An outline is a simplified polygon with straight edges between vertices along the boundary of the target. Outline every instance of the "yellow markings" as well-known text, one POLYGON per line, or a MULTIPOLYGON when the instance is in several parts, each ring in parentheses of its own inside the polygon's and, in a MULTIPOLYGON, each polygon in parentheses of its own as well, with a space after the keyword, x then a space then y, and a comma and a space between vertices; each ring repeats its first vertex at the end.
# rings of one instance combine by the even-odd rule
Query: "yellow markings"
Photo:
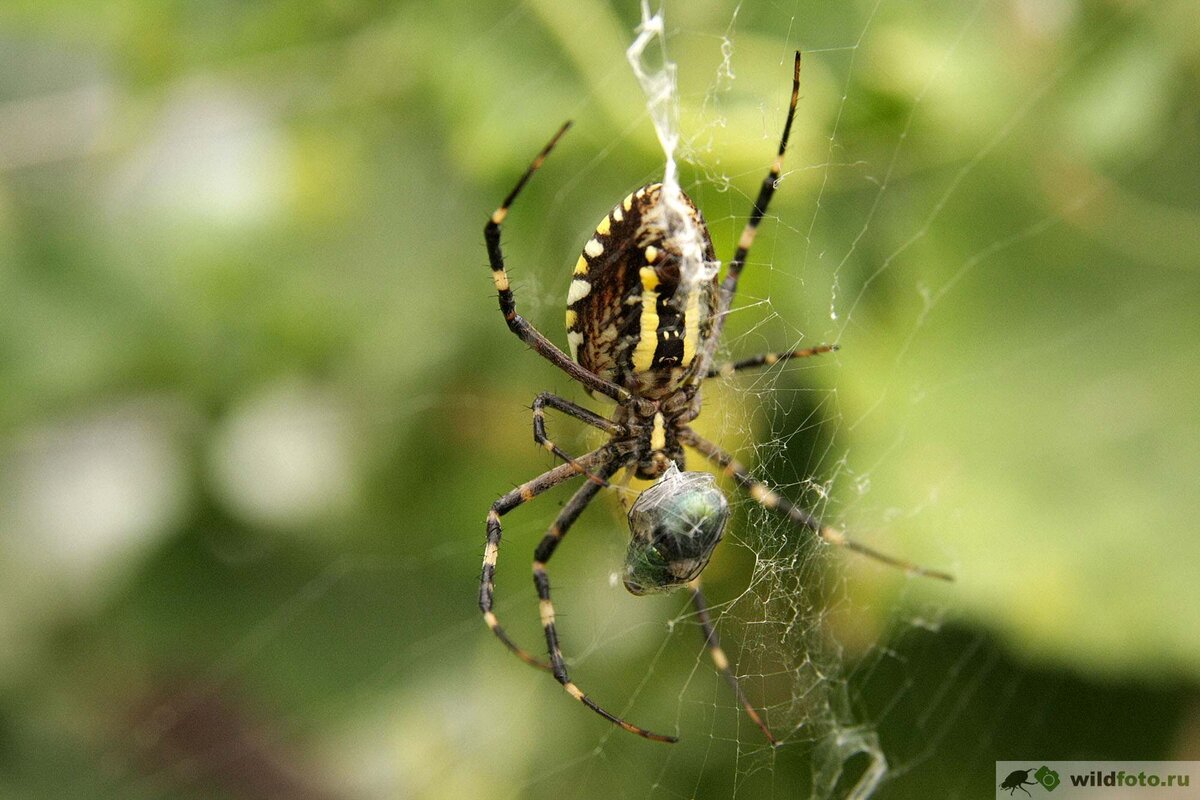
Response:
POLYGON ((588 271, 588 263, 585 257, 581 255, 576 264, 574 270, 574 275, 586 275, 588 271))
POLYGON ((841 546, 846 544, 847 540, 843 533, 831 527, 824 527, 821 531, 821 537, 832 544, 841 546))
POLYGON ((738 248, 744 250, 748 250, 752 245, 755 237, 756 229, 754 226, 747 226, 743 231, 738 243, 738 248))
POLYGON ((539 604, 539 609, 542 626, 546 628, 555 624, 555 618, 554 609, 551 601, 543 599, 539 604))
POLYGON ((565 314, 565 322, 568 329, 573 329, 577 321, 577 314, 573 309, 568 309, 565 314))
POLYGON ((656 270, 648 267, 644 267, 639 270, 639 275, 644 291, 655 292, 659 284, 659 279, 656 270))
POLYGON ((597 239, 593 238, 586 243, 584 250, 585 254, 593 258, 600 256, 603 252, 604 249, 602 244, 597 239))
POLYGON ((623 209, 626 211, 632 210, 631 209, 634 197, 634 194, 628 194, 624 199, 622 203, 623 209))
POLYGON ((569 695, 582 702, 585 696, 583 692, 572 682, 568 682, 562 685, 569 695))
POLYGON ((483 614, 483 616, 485 623, 490 629, 495 630, 498 626, 498 620, 496 616, 493 612, 489 611, 483 614))
POLYGON ((721 671, 725 671, 729 669, 729 661, 723 649, 719 647, 714 647, 711 651, 711 657, 717 669, 721 671))
POLYGON ((486 546, 484 557, 484 564, 487 565, 495 566, 498 556, 498 547, 496 543, 489 541, 486 546))
POLYGON ((649 267, 642 267, 639 272, 643 288, 639 338, 632 359, 635 372, 645 372, 650 371, 657 346, 657 330, 659 322, 657 311, 657 294, 656 289, 659 283, 656 271, 649 267))
POLYGON ((508 212, 507 208, 502 207, 496 210, 491 217, 491 221, 495 224, 500 225, 505 219, 508 212))
POLYGON ((733 376, 736 372, 734 364, 731 362, 725 362, 719 369, 719 373, 721 377, 726 378, 733 376))
POLYGON ((640 199, 645 195, 647 191, 650 187, 643 187, 636 192, 636 197, 640 199))
POLYGON ((493 271, 493 278, 496 289, 501 292, 509 290, 510 287, 508 278, 506 273, 503 269, 498 271, 493 271))
POLYGON ((555 448, 555 444, 550 440, 548 439, 543 442, 543 447, 548 451, 553 452, 555 448))
POLYGON ((619 206, 613 209, 612 216, 613 221, 620 223, 623 219, 623 213, 621 208, 619 206))
POLYGON ((723 474, 727 477, 733 477, 737 474, 738 470, 738 464, 735 462, 731 462, 724 467, 723 474))
POLYGON ((761 484, 755 484, 750 487, 749 493, 752 498, 758 502, 769 508, 773 508, 778 502, 778 496, 771 490, 761 484))
POLYGON ((489 510, 487 518, 489 523, 498 523, 500 519, 500 516, 494 508, 489 510))
POLYGON ((609 233, 611 220, 606 216, 599 224, 596 229, 596 233, 599 235, 606 235, 609 233))
POLYGON ((519 490, 519 496, 523 502, 528 502, 534 498, 534 494, 531 488, 527 484, 521 486, 519 490))
POLYGON ((656 260, 658 256, 658 249, 652 245, 647 247, 646 247, 644 252, 647 263, 653 264, 656 260))
POLYGON ((653 426, 650 438, 650 446, 651 450, 658 451, 664 449, 666 445, 665 430, 665 421, 662 412, 656 412, 653 423, 653 426))
POLYGON ((774 353, 768 353, 764 358, 764 364, 768 366, 773 365, 777 363, 779 359, 778 355, 774 353))
POLYGON ((582 344, 584 337, 582 333, 578 331, 569 331, 567 336, 570 353, 573 361, 578 361, 578 348, 580 344, 582 344))
POLYGON ((567 300, 567 305, 573 305, 580 300, 587 296, 591 290, 591 286, 590 282, 580 279, 574 279, 570 285, 567 300))
POLYGON ((684 321, 685 325, 682 363, 684 367, 690 366, 695 356, 699 335, 699 282, 692 285, 689 291, 685 307, 684 321))
POLYGON ((771 169, 771 175, 777 178, 781 173, 783 158, 783 153, 776 156, 771 169))

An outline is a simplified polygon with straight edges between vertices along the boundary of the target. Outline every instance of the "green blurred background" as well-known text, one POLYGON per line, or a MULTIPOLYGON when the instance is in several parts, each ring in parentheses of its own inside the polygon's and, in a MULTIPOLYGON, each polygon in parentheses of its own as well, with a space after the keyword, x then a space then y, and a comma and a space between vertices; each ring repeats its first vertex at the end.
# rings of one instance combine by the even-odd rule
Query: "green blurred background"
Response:
MULTIPOLYGON (((709 665, 682 597, 632 598, 610 580, 624 548, 619 504, 602 496, 554 561, 555 594, 571 664, 581 685, 634 721, 683 736, 671 749, 614 732, 490 638, 475 608, 485 509, 495 496, 552 464, 531 441, 528 404, 539 389, 586 398, 504 330, 485 262, 481 224, 544 140, 568 116, 577 124, 512 212, 505 239, 520 309, 560 344, 569 270, 594 223, 625 193, 661 174, 662 157, 624 55, 639 17, 635 3, 166 2, 5 2, 0 11, 0 642, 0 798, 806 797, 823 734, 796 702, 795 673, 769 665, 800 656, 754 632, 769 601, 818 598, 834 611, 793 609, 847 701, 838 722, 875 732, 893 768, 878 797, 992 797, 995 759, 1200 759, 1200 491, 1200 90, 1200 18, 1194 4, 1013 0, 1007 2, 667 3, 668 47, 679 68, 685 187, 707 213, 719 254, 728 257, 787 111, 791 51, 806 51, 802 96, 785 177, 750 261, 726 354, 839 341, 839 355, 722 383, 708 393, 704 428, 785 487, 876 546, 958 574, 952 587, 912 580, 852 557, 809 558, 806 543, 742 504, 708 581, 726 639, 756 701, 794 728, 784 749, 768 754, 709 665)), ((508 517, 498 588, 501 615, 520 641, 539 641, 528 555, 566 494, 557 492, 508 517)), ((591 441, 573 422, 554 420, 557 441, 578 452, 591 441)))

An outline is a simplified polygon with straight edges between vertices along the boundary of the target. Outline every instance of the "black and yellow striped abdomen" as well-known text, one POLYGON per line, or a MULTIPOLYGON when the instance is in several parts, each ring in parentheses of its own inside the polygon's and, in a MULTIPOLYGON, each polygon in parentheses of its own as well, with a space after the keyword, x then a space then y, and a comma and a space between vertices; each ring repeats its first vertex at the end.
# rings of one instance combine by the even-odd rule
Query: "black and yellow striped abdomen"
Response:
POLYGON ((568 294, 566 324, 571 355, 582 367, 643 397, 658 399, 671 393, 691 379, 696 361, 711 333, 716 299, 716 262, 711 240, 700 212, 682 191, 677 202, 700 256, 685 266, 678 223, 671 224, 663 202, 661 185, 655 183, 629 195, 603 219, 578 260, 568 294))

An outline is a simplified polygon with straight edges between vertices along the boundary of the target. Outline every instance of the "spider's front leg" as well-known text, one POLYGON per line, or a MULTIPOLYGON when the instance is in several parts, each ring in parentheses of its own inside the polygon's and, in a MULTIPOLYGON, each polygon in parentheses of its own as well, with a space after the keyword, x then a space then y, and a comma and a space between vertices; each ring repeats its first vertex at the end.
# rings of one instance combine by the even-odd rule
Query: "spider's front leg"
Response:
MULTIPOLYGON (((549 392, 541 392, 535 399, 532 407, 533 415, 533 435, 535 442, 564 461, 575 464, 575 459, 560 448, 547 436, 545 425, 545 408, 549 407, 604 431, 613 437, 622 436, 627 432, 624 427, 589 410, 549 392)), ((608 485, 606 480, 588 472, 587 476, 590 482, 602 487, 608 485)))
POLYGON ((480 583, 479 606, 486 624, 499 639, 515 654, 524 661, 536 667, 549 670, 550 666, 514 643, 500 625, 494 611, 494 577, 502 535, 501 516, 546 491, 578 475, 601 461, 606 452, 603 448, 587 454, 574 461, 560 465, 517 487, 496 500, 489 511, 487 518, 487 536, 480 583))
MULTIPOLYGON (((538 548, 535 560, 544 561, 557 545, 602 486, 608 482, 598 476, 595 482, 590 481, 576 491, 549 528, 538 548)), ((550 664, 533 656, 523 648, 515 644, 499 624, 491 608, 493 604, 489 595, 484 609, 484 594, 481 592, 481 603, 486 623, 507 647, 526 663, 547 671, 552 669, 550 664)), ((489 513, 488 538, 488 553, 491 557, 491 570, 493 574, 500 537, 499 522, 493 527, 489 513), (496 547, 491 547, 494 531, 496 547)), ((609 461, 600 460, 599 471, 606 477, 621 468, 623 462, 618 455, 609 461)), ((586 465, 601 451, 596 451, 577 460, 568 458, 568 463, 556 469, 574 465, 578 468, 578 474, 586 474, 586 465)), ((493 575, 489 571, 489 559, 485 557, 483 578, 485 586, 491 587, 493 575)), ((499 514, 507 512, 497 509, 503 501, 515 493, 520 496, 521 488, 498 500, 493 509, 499 514)))
POLYGON ((909 561, 888 555, 850 539, 841 531, 823 524, 812 514, 797 506, 762 482, 756 479, 729 453, 701 437, 689 428, 681 432, 680 441, 696 449, 714 464, 721 467, 726 475, 733 477, 752 499, 768 509, 785 515, 799 526, 815 534, 827 543, 848 549, 912 574, 951 582, 955 579, 949 573, 924 567, 909 561))
POLYGON ((717 670, 722 673, 749 717, 762 731, 773 747, 778 747, 780 743, 771 732, 762 718, 746 696, 719 641, 716 629, 712 621, 708 605, 700 585, 700 579, 698 578, 688 584, 707 648, 717 670))
MULTIPOLYGON (((677 737, 655 733, 632 724, 602 707, 585 694, 570 678, 562 654, 558 635, 549 579, 546 566, 571 525, 596 494, 601 487, 593 482, 581 487, 566 505, 535 551, 533 563, 533 580, 539 596, 541 619, 550 656, 550 668, 555 677, 570 695, 607 720, 627 731, 651 740, 672 743, 678 741, 677 737)), ((605 480, 627 464, 628 459, 617 458, 597 468, 598 474, 605 480)))
POLYGON ((654 733, 629 723, 608 711, 591 699, 569 678, 559 644, 548 576, 545 565, 571 526, 601 488, 601 484, 589 482, 577 490, 551 526, 536 550, 533 565, 534 582, 539 595, 541 619, 551 659, 548 665, 517 645, 501 627, 494 612, 494 577, 502 531, 500 517, 540 494, 587 470, 594 469, 601 479, 605 480, 627 464, 627 459, 609 445, 570 462, 565 463, 518 487, 497 500, 489 512, 487 520, 487 541, 483 563, 479 603, 486 624, 501 641, 517 656, 533 666, 551 671, 569 695, 611 722, 630 732, 655 741, 676 742, 677 737, 654 733))

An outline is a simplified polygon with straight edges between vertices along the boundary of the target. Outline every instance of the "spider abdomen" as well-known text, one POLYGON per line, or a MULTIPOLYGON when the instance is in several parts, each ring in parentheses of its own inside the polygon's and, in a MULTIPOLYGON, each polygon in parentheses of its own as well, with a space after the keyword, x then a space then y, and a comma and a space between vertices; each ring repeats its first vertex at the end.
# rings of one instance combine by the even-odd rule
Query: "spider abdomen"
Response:
POLYGON ((571 356, 584 368, 641 396, 657 400, 677 390, 692 377, 696 359, 711 333, 716 297, 716 261, 712 243, 701 213, 681 190, 675 198, 675 205, 669 209, 661 184, 648 185, 629 195, 603 218, 577 262, 568 297, 566 320, 571 356))

